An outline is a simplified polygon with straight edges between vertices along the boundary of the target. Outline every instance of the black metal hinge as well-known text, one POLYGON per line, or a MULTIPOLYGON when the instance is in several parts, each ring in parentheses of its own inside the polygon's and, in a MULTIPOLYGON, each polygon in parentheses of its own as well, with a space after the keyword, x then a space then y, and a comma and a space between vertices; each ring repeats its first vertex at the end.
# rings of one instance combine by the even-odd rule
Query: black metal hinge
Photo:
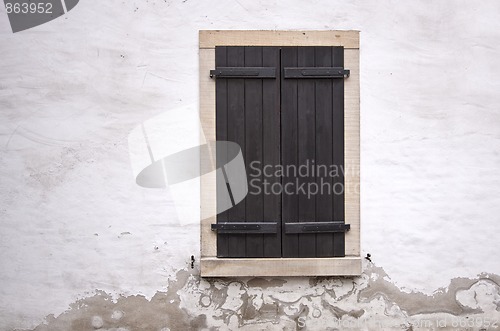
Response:
POLYGON ((350 230, 350 224, 346 224, 340 221, 334 221, 332 222, 307 222, 289 223, 285 223, 285 233, 289 234, 304 233, 322 233, 345 232, 350 230))
POLYGON ((211 230, 216 231, 221 234, 241 234, 264 233, 277 233, 278 226, 276 222, 264 222, 260 223, 244 222, 225 222, 223 223, 211 224, 211 230))
POLYGON ((284 67, 284 78, 293 78, 297 79, 304 78, 340 78, 349 77, 351 71, 342 67, 284 67))
POLYGON ((218 67, 215 69, 210 71, 210 77, 223 78, 276 78, 276 67, 218 67))

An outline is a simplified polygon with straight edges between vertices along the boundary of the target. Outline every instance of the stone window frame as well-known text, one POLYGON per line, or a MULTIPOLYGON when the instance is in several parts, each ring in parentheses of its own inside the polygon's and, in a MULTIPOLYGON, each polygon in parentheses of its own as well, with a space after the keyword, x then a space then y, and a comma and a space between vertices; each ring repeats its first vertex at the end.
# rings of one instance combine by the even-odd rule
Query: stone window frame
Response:
MULTIPOLYGON (((199 80, 200 84, 199 99, 200 120, 206 141, 216 141, 215 125, 216 121, 215 88, 215 80, 210 78, 209 71, 215 68, 215 46, 344 46, 344 67, 350 70, 350 77, 345 80, 344 139, 345 156, 344 163, 347 170, 345 181, 345 223, 350 225, 350 230, 345 235, 345 257, 319 258, 217 258, 216 232, 211 231, 211 224, 216 222, 216 215, 200 220, 201 247, 200 270, 201 277, 280 276, 350 276, 360 275, 362 271, 360 250, 360 118, 359 67, 359 31, 338 31, 334 30, 322 31, 275 31, 253 30, 199 30, 199 80)), ((201 215, 215 215, 216 205, 216 191, 215 172, 201 177, 200 183, 201 215)), ((212 162, 201 158, 201 167, 205 168, 202 162, 212 162)))

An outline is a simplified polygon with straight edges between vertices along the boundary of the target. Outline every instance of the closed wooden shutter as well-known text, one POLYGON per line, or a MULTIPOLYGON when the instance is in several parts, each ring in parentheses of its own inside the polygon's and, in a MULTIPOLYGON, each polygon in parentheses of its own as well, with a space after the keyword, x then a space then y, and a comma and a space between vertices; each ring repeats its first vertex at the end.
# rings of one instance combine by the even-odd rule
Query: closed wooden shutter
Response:
MULTIPOLYGON (((249 187, 250 192, 243 201, 217 216, 217 257, 339 257, 345 255, 344 242, 344 233, 348 228, 344 223, 344 86, 343 47, 229 47, 216 47, 216 139, 236 142, 241 147, 249 180, 256 179, 249 187), (298 176, 286 171, 284 176, 279 175, 256 178, 255 174, 261 172, 265 164, 271 169, 298 169, 305 166, 309 172, 308 176, 298 176), (268 189, 273 185, 281 189, 280 194, 265 194, 264 178, 268 189), (255 187, 260 188, 261 194, 255 194, 255 187), (305 193, 299 187, 308 189, 305 193), (312 193, 309 188, 319 191, 312 193)), ((218 191, 228 187, 217 187, 218 191)))
MULTIPOLYGON (((280 164, 280 84, 279 73, 280 49, 276 47, 216 47, 216 67, 223 68, 260 68, 265 67, 274 69, 276 76, 268 78, 255 78, 251 73, 245 77, 244 71, 239 78, 217 78, 216 85, 216 137, 218 141, 227 140, 240 144, 245 161, 247 173, 251 173, 250 165, 280 164)), ((277 195, 265 195, 262 190, 261 194, 248 194, 244 200, 230 209, 217 216, 217 222, 276 223, 275 233, 223 233, 219 231, 217 239, 217 257, 281 257, 281 197, 277 195)), ((225 187, 218 187, 217 190, 225 190, 225 187)))
MULTIPOLYGON (((292 165, 296 167, 306 164, 310 165, 309 170, 328 170, 327 176, 315 176, 299 177, 299 184, 317 183, 319 189, 324 182, 330 185, 328 190, 313 195, 303 194, 283 194, 283 253, 283 257, 321 257, 344 256, 344 232, 308 233, 293 233, 287 229, 296 223, 344 221, 344 193, 334 194, 333 190, 341 186, 335 183, 343 184, 343 177, 340 171, 337 176, 329 177, 332 167, 344 167, 344 79, 314 78, 283 78, 281 90, 282 146, 282 161, 284 166, 292 165)), ((283 47, 282 52, 282 68, 343 67, 343 47, 283 47)), ((295 178, 288 178, 291 182, 295 178)))

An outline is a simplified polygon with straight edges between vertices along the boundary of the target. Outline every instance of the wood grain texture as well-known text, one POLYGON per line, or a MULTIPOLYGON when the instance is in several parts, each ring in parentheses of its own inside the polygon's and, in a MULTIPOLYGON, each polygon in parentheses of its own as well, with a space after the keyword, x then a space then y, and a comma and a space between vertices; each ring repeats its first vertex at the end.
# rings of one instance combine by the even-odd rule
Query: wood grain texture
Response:
MULTIPOLYGON (((217 141, 228 141, 228 115, 227 117, 228 110, 227 79, 216 79, 216 137, 217 141)), ((225 234, 217 234, 217 256, 229 256, 229 235, 225 234)), ((225 46, 215 48, 215 58, 216 66, 227 66, 227 50, 225 46)), ((222 201, 221 196, 223 194, 227 194, 227 184, 222 171, 216 175, 223 176, 216 183, 217 189, 217 201, 222 201)), ((229 222, 228 212, 227 210, 217 214, 217 222, 229 222)), ((227 147, 225 152, 227 155, 227 147)))
POLYGON ((361 274, 362 265, 360 257, 324 258, 258 258, 236 259, 222 259, 205 257, 201 259, 201 277, 236 277, 240 276, 257 277, 292 276, 330 276, 334 275, 341 276, 352 276, 361 274))
MULTIPOLYGON (((316 125, 315 144, 316 164, 322 166, 329 167, 333 161, 332 157, 333 153, 332 143, 333 139, 332 126, 333 100, 333 80, 329 79, 321 79, 315 81, 316 94, 315 98, 316 110, 315 127, 316 125)), ((333 221, 333 194, 319 194, 316 198, 316 221, 333 221)), ((334 238, 334 233, 318 233, 316 236, 316 257, 328 257, 333 256, 334 250, 333 244, 334 238)), ((332 47, 315 47, 315 66, 322 67, 332 67, 332 47)), ((324 174, 319 174, 316 179, 317 186, 321 188, 323 183, 333 186, 333 178, 324 174)))
MULTIPOLYGON (((268 221, 275 222, 279 221, 280 206, 278 198, 264 193, 263 179, 261 172, 264 160, 264 146, 266 146, 267 159, 274 158, 278 160, 270 165, 279 164, 279 84, 279 79, 261 79, 253 77, 229 78, 217 77, 216 82, 216 133, 217 141, 234 141, 241 147, 245 162, 248 179, 258 179, 250 183, 252 188, 257 187, 260 191, 250 190, 244 199, 235 206, 217 215, 217 223, 232 222, 262 222, 268 221), (264 213, 264 201, 270 198, 266 211, 270 214, 271 219, 266 220, 264 213), (257 174, 251 172, 255 167, 259 168, 257 174), (273 155, 268 154, 273 151, 273 155)), ((217 258, 234 258, 281 257, 281 247, 280 234, 238 233, 229 234, 218 232, 217 237, 217 258)), ((216 46, 215 51, 215 67, 270 67, 276 70, 279 66, 279 47, 241 46, 216 46)), ((217 179, 217 205, 227 195, 226 178, 222 177, 217 179)), ((277 76, 281 75, 278 70, 277 76)))
POLYGON ((352 30, 348 31, 285 31, 263 30, 201 30, 199 33, 199 41, 200 48, 213 48, 216 46, 343 46, 349 49, 359 49, 359 31, 352 30))
POLYGON ((344 50, 344 59, 345 67, 350 69, 350 77, 345 80, 345 100, 344 129, 345 141, 344 146, 346 174, 344 179, 345 183, 345 222, 351 225, 350 231, 346 232, 345 241, 345 251, 346 255, 360 255, 360 115, 359 72, 359 50, 344 50))
MULTIPOLYGON (((297 81, 297 129, 296 127, 298 140, 297 143, 297 167, 311 163, 316 160, 315 139, 316 141, 315 120, 316 107, 315 102, 315 79, 301 79, 297 81)), ((298 219, 293 221, 304 222, 311 222, 316 221, 316 195, 302 194, 298 194, 298 219)), ((298 235, 298 257, 306 258, 309 257, 315 257, 316 251, 316 234, 303 233, 298 235)), ((297 67, 314 67, 315 56, 314 47, 299 47, 297 50, 297 67)), ((306 188, 309 183, 315 182, 315 176, 311 175, 307 176, 302 176, 298 175, 299 185, 304 184, 306 188)))
MULTIPOLYGON (((266 143, 263 146, 263 164, 276 165, 281 164, 281 159, 280 152, 281 148, 280 139, 280 111, 281 107, 280 100, 280 84, 281 70, 277 69, 277 76, 275 80, 263 80, 263 126, 263 139, 266 143)), ((281 221, 281 196, 276 194, 268 194, 263 200, 263 222, 281 221)), ((281 257, 281 222, 278 222, 279 225, 277 234, 268 234, 264 235, 264 248, 265 256, 270 257, 281 257)), ((280 49, 277 47, 263 47, 263 66, 274 66, 278 68, 280 63, 280 49)), ((281 177, 274 176, 267 178, 272 185, 281 182, 281 177)))
MULTIPOLYGON (((216 137, 215 88, 215 81, 210 78, 209 71, 214 68, 215 62, 215 49, 199 49, 200 91, 200 120, 205 140, 201 136, 200 143, 215 141, 216 137)), ((211 229, 211 225, 216 220, 215 216, 209 217, 216 214, 216 178, 215 173, 211 172, 200 177, 200 210, 202 219, 200 224, 201 248, 201 256, 216 256, 216 234, 211 229)), ((200 161, 202 169, 214 167, 214 160, 201 154, 200 161)))
MULTIPOLYGON (((245 115, 245 79, 236 78, 227 83, 227 100, 228 108, 227 112, 228 130, 227 139, 238 144, 244 151, 246 138, 245 115)), ((228 236, 228 249, 230 256, 237 257, 242 257, 246 256, 246 240, 247 236, 243 234, 228 236)), ((243 67, 245 64, 245 47, 227 47, 227 65, 233 67, 243 67)), ((234 222, 246 222, 246 198, 238 203, 227 211, 228 219, 234 222)))
MULTIPOLYGON (((345 86, 347 79, 341 80, 333 80, 333 103, 334 105, 332 115, 332 137, 333 145, 332 164, 339 167, 339 169, 345 169, 345 131, 345 90, 345 86)), ((345 221, 345 196, 346 192, 345 187, 344 172, 341 170, 333 179, 334 190, 333 199, 333 221, 345 221), (338 192, 336 187, 341 187, 343 192, 338 192)), ((345 256, 345 233, 333 233, 333 257, 339 257, 345 256)), ((345 49, 338 47, 332 48, 332 66, 344 67, 344 55, 345 49)))
MULTIPOLYGON (((318 184, 318 191, 314 194, 283 194, 283 203, 284 222, 344 221, 344 101, 344 79, 333 79, 303 78, 301 79, 282 79, 282 125, 283 163, 285 167, 291 164, 297 167, 308 165, 317 170, 316 166, 323 165, 326 170, 324 174, 312 173, 308 175, 295 177, 300 185, 318 184), (329 174, 332 164, 338 169, 333 176, 329 174), (329 181, 325 191, 322 184, 325 179, 329 181)), ((320 257, 341 257, 345 255, 345 244, 344 232, 321 234, 308 233, 292 234, 283 234, 283 245, 284 257, 299 257, 303 258, 320 257)), ((317 46, 315 47, 282 47, 282 67, 344 67, 344 47, 317 46)))
MULTIPOLYGON (((249 164, 255 161, 262 166, 263 158, 263 111, 262 104, 263 88, 262 90, 263 80, 259 79, 245 79, 244 110, 245 132, 245 143, 244 147, 245 155, 245 161, 247 168, 247 174, 252 173, 249 164)), ((246 222, 262 222, 264 217, 263 214, 263 206, 264 198, 263 194, 253 194, 249 192, 245 199, 246 205, 246 222)), ((266 256, 264 250, 264 236, 261 234, 246 235, 246 242, 245 257, 262 257, 266 256)), ((262 47, 245 47, 244 66, 262 66, 262 47)))
MULTIPOLYGON (((281 77, 281 156, 282 164, 285 168, 291 165, 297 166, 298 162, 298 155, 297 151, 298 139, 297 121, 298 117, 297 101, 298 85, 297 80, 285 81, 284 77, 281 77)), ((298 222, 298 209, 299 203, 298 195, 294 194, 282 194, 282 222, 298 222)), ((299 253, 299 234, 286 234, 284 226, 282 228, 282 257, 297 257, 299 253)), ((297 48, 293 47, 286 47, 282 49, 282 66, 297 66, 297 48)), ((293 179, 288 176, 282 178, 283 188, 293 184, 293 179)))

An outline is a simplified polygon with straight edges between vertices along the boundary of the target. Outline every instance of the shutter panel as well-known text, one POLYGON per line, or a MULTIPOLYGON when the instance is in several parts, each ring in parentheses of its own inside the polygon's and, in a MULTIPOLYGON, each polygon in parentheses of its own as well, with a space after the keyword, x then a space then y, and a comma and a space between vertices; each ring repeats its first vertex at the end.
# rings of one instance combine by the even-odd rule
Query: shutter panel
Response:
MULTIPOLYGON (((330 78, 343 78, 343 71, 338 75, 329 75, 334 68, 343 68, 343 47, 283 47, 282 52, 282 66, 287 76, 282 78, 281 96, 282 104, 282 158, 284 166, 290 165, 296 167, 307 166, 310 176, 298 178, 298 185, 305 185, 306 192, 293 196, 286 194, 282 195, 283 205, 283 257, 322 257, 345 256, 344 239, 344 193, 334 194, 332 188, 343 188, 344 181, 341 169, 344 165, 344 80, 330 78), (308 196, 307 187, 309 184, 320 191, 316 194, 308 196), (331 164, 339 168, 338 176, 330 177, 331 164), (326 169, 327 173, 311 175, 313 170, 326 169), (303 70, 304 75, 296 75, 303 70), (326 189, 321 191, 322 186, 326 189)), ((293 177, 287 180, 293 182, 293 177)))
MULTIPOLYGON (((216 133, 217 140, 227 140, 237 142, 242 149, 248 174, 256 172, 249 167, 254 161, 254 168, 261 168, 264 163, 279 164, 280 148, 279 134, 280 130, 279 119, 279 78, 279 47, 216 47, 216 69, 211 73, 216 76, 216 133)), ((249 193, 246 198, 232 208, 217 216, 217 224, 221 226, 225 223, 248 223, 247 231, 241 230, 244 225, 238 224, 233 226, 236 230, 217 231, 217 257, 281 257, 281 207, 279 196, 265 196, 262 186, 262 175, 258 185, 262 192, 258 194, 249 186, 249 193), (273 232, 273 226, 259 225, 258 223, 277 223, 273 232)), ((218 186, 217 191, 228 189, 218 186)), ((271 181, 280 180, 271 177, 271 181)))

